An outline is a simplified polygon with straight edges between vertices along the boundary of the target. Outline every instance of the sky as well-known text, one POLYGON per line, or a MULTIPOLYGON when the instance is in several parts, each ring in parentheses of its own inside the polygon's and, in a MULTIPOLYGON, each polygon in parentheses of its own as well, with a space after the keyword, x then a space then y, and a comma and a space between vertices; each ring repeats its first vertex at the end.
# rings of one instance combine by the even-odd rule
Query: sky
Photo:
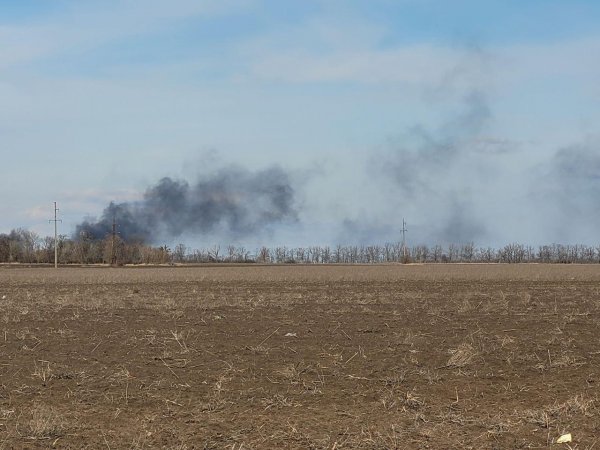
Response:
POLYGON ((397 241, 404 217, 409 244, 442 244, 472 242, 480 246, 497 246, 512 242, 600 244, 600 2, 587 0, 175 0, 0 0, 0 177, 2 181, 0 233, 20 226, 44 235, 52 234, 53 201, 59 202, 61 234, 78 235, 82 224, 101 225, 103 212, 111 201, 123 206, 132 221, 143 220, 142 230, 156 243, 279 245, 363 244, 397 241))

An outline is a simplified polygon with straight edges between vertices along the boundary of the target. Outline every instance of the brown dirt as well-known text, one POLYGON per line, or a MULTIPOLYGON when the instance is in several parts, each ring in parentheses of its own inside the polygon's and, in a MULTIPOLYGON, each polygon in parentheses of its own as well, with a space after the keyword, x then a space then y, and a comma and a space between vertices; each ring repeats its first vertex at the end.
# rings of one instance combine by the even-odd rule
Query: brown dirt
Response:
POLYGON ((228 448, 234 450, 257 448, 525 448, 568 447, 553 444, 562 433, 573 433, 572 448, 592 448, 600 435, 600 348, 599 344, 600 266, 490 265, 253 266, 174 268, 42 268, 0 268, 0 448, 228 448))

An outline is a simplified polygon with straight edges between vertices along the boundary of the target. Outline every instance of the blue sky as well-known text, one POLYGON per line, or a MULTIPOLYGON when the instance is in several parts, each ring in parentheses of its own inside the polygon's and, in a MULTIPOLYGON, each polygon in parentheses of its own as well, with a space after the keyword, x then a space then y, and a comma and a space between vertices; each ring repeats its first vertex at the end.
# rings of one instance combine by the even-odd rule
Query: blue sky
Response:
MULTIPOLYGON (((474 1, 415 0, 319 1, 200 0, 86 1, 0 0, 0 176, 3 181, 0 233, 21 226, 49 235, 53 200, 58 202, 64 217, 63 232, 69 234, 83 217, 99 215, 109 201, 135 201, 162 176, 191 179, 233 162, 254 171, 275 164, 291 172, 296 186, 300 222, 247 240, 284 244, 384 241, 397 239, 397 223, 406 216, 414 242, 474 241, 480 245, 498 245, 505 242, 600 242, 596 225, 600 217, 600 160, 599 131, 600 107, 600 2, 578 0, 474 1)), ((221 235, 189 237, 190 244, 227 239, 221 235)))

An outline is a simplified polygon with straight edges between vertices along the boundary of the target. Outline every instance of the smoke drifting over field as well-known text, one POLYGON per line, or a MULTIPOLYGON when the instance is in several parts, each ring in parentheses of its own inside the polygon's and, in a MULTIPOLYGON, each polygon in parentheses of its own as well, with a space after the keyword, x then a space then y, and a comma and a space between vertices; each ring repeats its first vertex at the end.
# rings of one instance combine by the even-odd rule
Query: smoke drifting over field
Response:
POLYGON ((386 162, 387 174, 393 178, 404 193, 413 195, 423 191, 431 191, 433 177, 447 172, 452 164, 459 159, 462 153, 469 150, 470 140, 481 131, 490 118, 491 114, 483 93, 475 91, 464 97, 464 109, 454 118, 441 126, 439 130, 432 131, 420 125, 412 128, 409 132, 407 138, 408 143, 399 143, 386 162))
POLYGON ((586 143, 575 145, 565 148, 560 149, 555 155, 553 161, 553 170, 552 174, 563 191, 570 192, 577 191, 578 197, 569 196, 562 200, 572 204, 578 201, 582 202, 583 210, 577 210, 578 213, 592 214, 596 216, 600 213, 600 203, 597 202, 600 198, 600 145, 596 142, 586 142, 586 143))
POLYGON ((76 235, 96 239, 102 239, 111 233, 113 220, 115 218, 119 235, 124 241, 138 239, 151 242, 163 237, 173 238, 179 236, 218 233, 234 239, 266 231, 275 224, 296 221, 295 192, 288 173, 277 166, 255 172, 239 167, 224 168, 209 176, 202 176, 192 184, 186 181, 164 178, 146 191, 141 202, 109 203, 99 220, 87 220, 76 226, 76 235))
MULTIPOLYGON (((354 175, 367 178, 359 189, 369 186, 377 193, 351 196, 350 208, 331 208, 325 213, 316 214, 312 204, 319 199, 308 196, 286 171, 276 166, 260 171, 252 171, 239 167, 228 167, 200 177, 192 182, 165 177, 148 188, 140 201, 108 204, 98 220, 85 220, 76 227, 75 237, 104 238, 111 233, 113 217, 120 237, 127 241, 138 239, 149 243, 172 242, 179 238, 205 237, 203 243, 256 242, 267 245, 278 242, 288 245, 311 245, 315 243, 365 245, 399 240, 402 217, 408 220, 408 238, 411 245, 459 244, 471 242, 483 246, 500 246, 507 242, 521 242, 535 245, 545 243, 597 243, 596 225, 600 220, 600 144, 593 140, 555 150, 550 149, 527 166, 518 165, 523 154, 517 142, 488 136, 493 116, 486 96, 482 91, 474 90, 463 97, 456 113, 437 127, 415 126, 393 141, 385 151, 375 152, 368 169, 361 165, 354 175)), ((334 192, 331 202, 351 191, 347 184, 331 190, 323 189, 313 195, 326 197, 334 192)), ((329 182, 324 174, 312 170, 310 176, 322 183, 329 182)))
POLYGON ((401 200, 404 211, 418 210, 419 218, 413 215, 413 226, 415 219, 429 226, 426 230, 421 226, 422 236, 426 241, 440 243, 466 242, 479 240, 486 237, 488 230, 480 215, 482 211, 479 204, 481 193, 477 191, 485 172, 480 170, 488 164, 496 143, 483 139, 482 134, 490 122, 492 115, 485 94, 476 89, 463 96, 458 112, 434 130, 421 125, 412 127, 400 138, 393 142, 384 156, 378 155, 372 167, 384 174, 391 186, 387 191, 401 200))
POLYGON ((580 143, 565 147, 558 150, 545 166, 546 170, 534 191, 537 195, 534 198, 538 207, 544 206, 550 201, 551 208, 547 214, 554 233, 557 237, 564 236, 589 236, 598 239, 598 232, 597 225, 600 221, 600 141, 592 139, 587 139, 580 143))
POLYGON ((110 234, 113 218, 117 220, 119 235, 126 240, 139 239, 152 243, 183 237, 207 236, 206 241, 226 243, 240 240, 270 244, 264 237, 263 231, 274 231, 275 241, 287 245, 311 245, 317 243, 354 245, 398 241, 403 217, 407 219, 410 244, 444 245, 473 242, 483 246, 500 246, 508 242, 521 242, 534 245, 553 242, 572 243, 596 243, 598 239, 596 225, 600 220, 600 141, 587 139, 580 144, 565 147, 514 138, 509 129, 498 127, 493 91, 487 83, 494 76, 487 71, 487 55, 474 51, 449 75, 432 100, 424 97, 433 110, 441 111, 441 116, 430 122, 427 115, 392 138, 381 148, 362 159, 356 155, 335 157, 309 172, 318 189, 301 190, 293 184, 289 173, 278 167, 253 172, 239 167, 228 167, 198 178, 194 183, 165 177, 147 190, 141 201, 109 204, 98 220, 86 220, 77 226, 76 234, 101 239, 110 234))

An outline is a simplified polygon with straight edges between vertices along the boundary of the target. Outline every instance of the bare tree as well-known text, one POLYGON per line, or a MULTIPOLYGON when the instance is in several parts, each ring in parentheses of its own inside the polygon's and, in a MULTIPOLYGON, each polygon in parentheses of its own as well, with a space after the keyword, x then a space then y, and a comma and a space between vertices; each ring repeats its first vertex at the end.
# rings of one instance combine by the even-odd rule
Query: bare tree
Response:
POLYGON ((181 263, 185 262, 187 251, 186 246, 182 243, 178 243, 180 244, 177 244, 173 252, 173 260, 176 262, 181 263))
POLYGON ((264 263, 268 263, 271 262, 271 258, 270 251, 267 247, 263 247, 259 250, 257 258, 258 262, 264 263))
POLYGON ((214 262, 219 262, 220 247, 219 245, 215 245, 210 249, 208 251, 208 257, 209 261, 214 262))

